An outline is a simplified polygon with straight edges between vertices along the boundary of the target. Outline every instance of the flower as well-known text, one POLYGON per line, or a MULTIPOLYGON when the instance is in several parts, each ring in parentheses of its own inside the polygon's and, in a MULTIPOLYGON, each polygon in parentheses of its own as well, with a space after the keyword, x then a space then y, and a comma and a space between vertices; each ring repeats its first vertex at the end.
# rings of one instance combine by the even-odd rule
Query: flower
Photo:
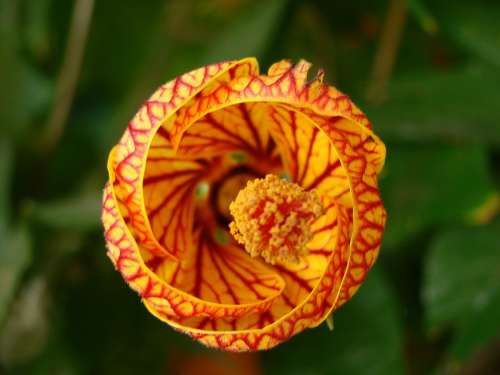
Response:
POLYGON ((267 75, 261 75, 254 57, 205 66, 184 75, 160 87, 139 110, 110 154, 108 163, 109 179, 104 192, 102 218, 109 257, 130 287, 138 293, 147 309, 159 319, 208 346, 230 351, 248 351, 269 349, 307 328, 317 326, 354 295, 377 258, 386 216, 377 185, 377 177, 384 164, 385 146, 372 131, 369 121, 347 96, 323 82, 323 71, 307 81, 308 62, 301 61, 295 65, 283 60, 271 66, 267 75))

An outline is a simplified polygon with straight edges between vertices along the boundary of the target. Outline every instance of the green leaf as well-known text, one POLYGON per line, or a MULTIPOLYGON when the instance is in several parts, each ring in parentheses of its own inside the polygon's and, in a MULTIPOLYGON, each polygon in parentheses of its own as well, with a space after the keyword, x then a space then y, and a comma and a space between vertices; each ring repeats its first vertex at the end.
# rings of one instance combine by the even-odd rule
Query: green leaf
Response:
POLYGON ((457 361, 461 362, 492 339, 498 335, 498 317, 500 315, 500 239, 500 219, 486 226, 478 227, 466 227, 451 229, 438 235, 431 247, 431 252, 427 262, 424 283, 423 297, 427 312, 428 328, 434 330, 446 325, 451 325, 455 328, 453 338, 448 352, 450 361, 455 365, 457 361))
POLYGON ((485 202, 495 191, 489 176, 487 154, 485 149, 479 146, 464 147, 426 144, 425 146, 411 145, 402 146, 388 145, 388 155, 386 167, 380 182, 382 194, 388 213, 388 220, 384 237, 384 248, 397 249, 405 241, 411 240, 420 233, 438 224, 465 221, 470 215, 473 210, 485 202))
POLYGON ((498 2, 490 2, 486 5, 479 2, 465 2, 456 1, 452 2, 447 2, 442 12, 441 18, 444 24, 443 30, 447 35, 450 38, 470 53, 480 58, 489 63, 500 67, 500 29, 498 26, 498 14, 500 14, 500 7, 498 2))
POLYGON ((403 373, 400 324, 398 320, 396 304, 387 286, 376 268, 371 273, 359 293, 333 316, 335 328, 331 333, 325 324, 297 335, 288 342, 269 352, 264 354, 264 365, 266 373, 292 375, 297 374, 399 374, 403 373))
POLYGON ((48 321, 47 307, 50 300, 50 293, 48 289, 47 281, 43 276, 34 278, 25 283, 13 302, 7 318, 0 335, 0 359, 9 369, 20 363, 27 361, 34 357, 42 351, 47 341, 49 328, 48 321))
POLYGON ((28 206, 31 214, 34 219, 51 227, 58 229, 67 229, 82 230, 95 229, 100 227, 101 198, 100 191, 85 191, 71 197, 49 202, 33 202, 28 206))
POLYGON ((386 142, 393 140, 440 142, 448 143, 453 142, 469 143, 478 142, 487 144, 500 145, 500 107, 493 104, 499 100, 500 74, 499 69, 475 65, 447 72, 417 73, 410 75, 394 77, 388 85, 388 100, 381 105, 366 105, 362 107, 367 113, 374 124, 375 129, 386 142))
POLYGON ((237 18, 232 21, 210 45, 205 60, 207 62, 214 62, 227 59, 231 59, 252 56, 260 56, 269 45, 278 24, 279 20, 288 1, 286 0, 268 0, 270 1, 256 2, 254 6, 237 18))
POLYGON ((28 131, 30 122, 46 108, 50 100, 52 93, 52 86, 48 80, 19 58, 12 56, 3 54, 0 49, 0 57, 3 62, 0 68, 0 81, 3 87, 0 91, 0 100, 2 104, 0 116, 0 133, 2 137, 6 134, 10 136, 13 135, 19 138, 26 136, 28 131))
POLYGON ((11 136, 27 136, 28 124, 47 107, 52 93, 52 84, 40 73, 38 69, 34 68, 20 52, 17 10, 18 4, 4 0, 0 5, 0 62, 0 80, 1 84, 0 91, 0 137, 11 136))
POLYGON ((431 247, 431 252, 427 262, 423 297, 428 310, 429 325, 433 326, 463 319, 472 313, 476 313, 485 309, 500 292, 500 224, 498 220, 488 225, 480 227, 466 227, 447 231, 438 235, 431 247))
POLYGON ((31 258, 31 254, 30 249, 31 243, 28 230, 24 225, 8 232, 0 240, 0 323, 4 318, 8 307, 23 271, 29 263, 31 258))
POLYGON ((456 332, 450 347, 449 354, 452 359, 460 361, 467 358, 476 351, 482 348, 491 340, 499 337, 498 322, 498 318, 500 315, 500 291, 497 291, 491 295, 485 306, 472 313, 469 317, 458 325, 456 332))

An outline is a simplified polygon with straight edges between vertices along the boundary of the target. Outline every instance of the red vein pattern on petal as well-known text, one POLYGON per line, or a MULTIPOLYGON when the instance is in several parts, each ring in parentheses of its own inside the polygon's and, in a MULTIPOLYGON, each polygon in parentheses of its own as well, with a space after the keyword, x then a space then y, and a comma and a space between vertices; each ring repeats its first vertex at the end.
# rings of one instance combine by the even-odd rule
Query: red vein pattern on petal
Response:
MULTIPOLYGON (((169 121, 161 121, 164 125, 160 128, 162 133, 166 133, 173 144, 174 148, 179 147, 181 138, 190 127, 205 116, 234 104, 245 102, 265 101, 277 103, 286 103, 306 112, 309 106, 313 112, 330 116, 342 116, 355 122, 356 126, 365 127, 369 132, 370 124, 366 118, 352 103, 349 98, 332 88, 322 84, 318 79, 309 82, 305 82, 308 63, 301 62, 294 66, 287 63, 280 63, 270 68, 271 76, 250 75, 246 76, 236 76, 229 82, 222 80, 205 88, 190 100, 185 103, 169 121)), ((140 217, 135 222, 144 221, 143 226, 149 227, 148 218, 140 217)), ((382 163, 378 163, 377 168, 381 169, 382 163)), ((231 78, 231 73, 223 73, 231 78)))
POLYGON ((195 206, 195 191, 197 184, 203 176, 206 165, 202 160, 193 160, 177 158, 169 143, 160 136, 155 136, 148 154, 144 174, 143 186, 144 202, 150 228, 159 244, 171 254, 184 254, 191 244, 195 206))
POLYGON ((206 301, 232 305, 247 304, 276 298, 284 290, 284 282, 276 272, 258 260, 249 258, 240 248, 231 243, 224 245, 217 243, 210 234, 203 233, 206 229, 197 229, 193 239, 193 247, 190 251, 190 256, 184 257, 181 263, 181 268, 175 280, 173 280, 172 285, 190 294, 206 301))
POLYGON ((292 180, 307 190, 315 189, 319 194, 334 198, 341 204, 351 208, 352 204, 349 193, 349 185, 345 171, 342 166, 332 143, 328 136, 322 132, 316 127, 305 121, 302 116, 298 116, 296 111, 291 110, 285 106, 276 105, 266 105, 266 123, 270 128, 271 134, 275 140, 284 158, 284 164, 288 166, 292 180))
MULTIPOLYGON (((226 319, 205 319, 193 322, 182 322, 182 324, 201 329, 223 330, 250 329, 259 329, 274 322, 301 304, 311 293, 323 275, 337 243, 338 232, 336 215, 337 209, 333 201, 325 197, 323 202, 327 213, 311 224, 314 236, 309 245, 310 254, 302 258, 302 262, 295 264, 278 264, 272 267, 286 282, 285 288, 279 297, 274 300, 270 310, 259 314, 255 313, 248 317, 230 321, 226 319)), ((186 273, 201 281, 205 272, 213 280, 211 289, 206 287, 209 283, 198 282, 198 285, 204 285, 209 294, 201 295, 205 300, 221 294, 225 294, 224 285, 230 284, 240 296, 252 296, 252 292, 225 277, 219 279, 218 274, 222 274, 219 269, 220 265, 215 265, 214 258, 216 258, 224 263, 231 259, 230 254, 225 253, 220 257, 220 248, 209 256, 207 251, 200 259, 201 266, 196 267, 192 265, 187 269, 196 270, 186 273)), ((258 269, 259 261, 248 257, 245 252, 240 249, 235 249, 234 255, 241 261, 239 267, 247 268, 247 273, 252 269, 258 269)), ((255 279, 255 286, 261 286, 262 281, 267 279, 261 276, 255 279), (261 283, 256 281, 261 278, 261 283)), ((210 239, 210 236, 202 236, 203 240, 210 239)), ((197 255, 186 259, 198 259, 197 255)), ((342 259, 346 260, 348 256, 344 254, 342 259)), ((232 294, 229 300, 234 300, 232 294)), ((231 272, 226 273, 231 277, 231 272)), ((198 295, 198 290, 194 295, 198 295)))
POLYGON ((112 183, 107 183, 103 198, 103 212, 102 217, 108 249, 108 255, 115 266, 120 272, 127 283, 149 304, 169 318, 185 318, 199 316, 235 318, 257 312, 263 312, 269 310, 273 300, 281 294, 284 287, 283 281, 274 275, 274 283, 269 280, 268 289, 273 291, 262 298, 251 303, 232 304, 228 303, 215 303, 197 298, 174 287, 160 278, 147 267, 143 261, 142 256, 136 243, 125 223, 118 209, 118 204, 112 188, 112 183))
MULTIPOLYGON (((186 318, 182 315, 169 314, 169 310, 153 304, 151 298, 143 300, 152 313, 179 329, 208 345, 234 351, 267 349, 309 326, 317 325, 334 309, 351 297, 361 283, 376 257, 385 220, 385 216, 376 185, 376 176, 383 166, 385 151, 381 142, 371 131, 371 126, 365 116, 352 103, 349 98, 336 90, 323 84, 321 71, 312 81, 307 81, 308 63, 301 61, 296 66, 284 61, 276 64, 269 69, 268 76, 258 75, 256 65, 251 63, 236 64, 230 69, 225 70, 207 85, 190 98, 175 107, 174 114, 163 116, 156 106, 155 97, 164 95, 160 88, 139 112, 137 116, 146 108, 149 112, 158 114, 155 125, 161 126, 157 132, 166 133, 174 148, 181 146, 181 139, 189 134, 190 127, 209 113, 242 103, 263 102, 274 103, 275 109, 282 106, 312 118, 318 117, 317 125, 332 139, 335 150, 342 156, 338 159, 346 171, 352 192, 351 204, 339 205, 341 216, 339 243, 329 259, 325 272, 308 295, 295 309, 273 321, 273 309, 283 303, 285 297, 276 298, 274 304, 258 312, 252 310, 236 319, 206 317, 186 318), (357 134, 362 138, 361 142, 356 141, 357 134)), ((141 229, 148 228, 149 223, 145 214, 136 216, 137 212, 128 207, 141 201, 140 190, 134 189, 135 173, 140 172, 145 160, 130 155, 135 145, 125 134, 121 150, 116 151, 117 159, 126 162, 117 169, 123 176, 119 186, 115 186, 116 192, 124 197, 125 206, 120 203, 122 216, 131 221, 132 233, 138 238, 140 245, 148 244, 141 229)), ((165 250, 156 244, 150 249, 154 256, 165 256, 165 250)), ((297 157, 295 179, 304 178, 297 157)), ((320 248, 317 253, 323 257, 324 250, 320 248)), ((165 275, 171 272, 169 267, 165 267, 165 275)), ((185 87, 181 87, 179 91, 184 96, 185 87)), ((290 167, 294 161, 291 156, 288 161, 290 167)), ((151 139, 153 133, 148 133, 145 137, 151 139)), ((332 152, 328 159, 333 161, 334 157, 332 152)), ((144 147, 142 157, 148 150, 144 147)), ((176 86, 169 91, 178 91, 176 86)), ((144 253, 149 260, 150 255, 144 253)), ((228 313, 227 317, 235 316, 228 313)))
MULTIPOLYGON (((379 211, 368 212, 380 218, 377 228, 369 227, 360 234, 356 233, 355 246, 359 246, 360 240, 366 241, 364 233, 372 230, 376 232, 373 236, 372 245, 367 253, 362 255, 367 258, 365 263, 358 263, 360 267, 352 266, 348 283, 350 292, 342 294, 348 299, 353 295, 366 276, 368 269, 372 266, 377 254, 385 221, 385 215, 376 183, 377 175, 383 166, 385 155, 385 148, 378 138, 371 132, 371 125, 364 114, 351 102, 349 98, 332 87, 323 84, 320 77, 306 83, 306 74, 310 64, 302 62, 294 66, 286 62, 270 67, 270 76, 244 76, 230 82, 224 89, 227 93, 225 102, 212 100, 202 95, 217 95, 217 90, 207 93, 202 92, 200 96, 178 111, 182 114, 170 125, 173 145, 178 145, 184 132, 197 120, 207 114, 235 103, 261 101, 272 103, 281 103, 300 113, 326 121, 332 118, 334 122, 342 118, 342 123, 350 129, 351 135, 345 129, 341 140, 332 129, 324 129, 333 142, 338 155, 342 155, 343 164, 348 173, 355 205, 363 202, 358 198, 367 191, 362 189, 363 179, 369 179, 375 202, 373 203, 379 211), (356 135, 370 141, 363 143, 362 149, 369 148, 371 176, 365 176, 367 159, 358 155, 346 159, 345 149, 356 135)), ((362 208, 356 208, 354 218, 355 223, 364 213, 362 208)), ((354 252, 354 261, 359 260, 358 253, 354 252)), ((357 233, 358 227, 354 228, 357 233)))
POLYGON ((379 253, 386 219, 386 214, 377 184, 377 175, 385 153, 385 147, 376 141, 369 133, 359 132, 359 128, 351 122, 342 118, 326 118, 310 113, 309 117, 325 131, 332 140, 346 170, 349 176, 354 204, 353 230, 351 244, 351 256, 346 279, 343 284, 337 308, 351 298, 359 288, 365 279, 369 270, 373 265, 379 253))
MULTIPOLYGON (((322 73, 310 81, 306 81, 310 64, 302 61, 295 65, 288 62, 281 62, 274 65, 269 69, 270 75, 251 75, 238 77, 229 82, 221 82, 217 89, 203 90, 179 110, 173 122, 165 123, 165 130, 169 132, 173 145, 177 148, 183 135, 190 126, 208 113, 236 104, 246 102, 263 102, 289 104, 299 109, 310 110, 319 115, 326 116, 340 116, 349 119, 367 131, 371 130, 371 125, 364 114, 351 102, 349 98, 334 88, 321 83, 322 73)), ((382 165, 377 166, 380 170, 382 165)))
POLYGON ((317 325, 326 318, 335 305, 337 300, 347 264, 349 239, 348 228, 348 213, 339 205, 338 210, 338 223, 339 233, 334 251, 330 255, 327 268, 325 272, 315 285, 308 298, 289 312, 273 322, 259 326, 258 321, 269 312, 258 315, 250 314, 235 321, 233 325, 221 324, 220 329, 211 330, 204 326, 197 328, 204 320, 173 320, 145 301, 146 306, 151 313, 180 331, 186 333, 207 346, 235 352, 250 351, 269 349, 287 339, 309 327, 317 325))
POLYGON ((142 180, 144 172, 146 156, 151 142, 161 124, 175 114, 179 108, 204 89, 213 91, 220 87, 224 81, 235 79, 241 75, 256 74, 258 69, 255 59, 246 59, 239 62, 231 62, 209 65, 186 74, 160 87, 146 102, 139 110, 129 124, 118 145, 114 148, 110 157, 109 168, 116 172, 117 181, 115 189, 118 199, 124 203, 127 211, 122 214, 129 217, 129 225, 134 236, 141 247, 158 256, 164 256, 171 254, 176 257, 180 256, 176 248, 166 249, 160 245, 152 232, 144 206, 142 180))
POLYGON ((256 155, 263 155, 267 153, 269 149, 269 135, 268 130, 264 127, 257 127, 254 123, 260 123, 260 119, 254 117, 259 116, 260 112, 254 110, 255 104, 240 104, 224 108, 218 111, 210 113, 203 117, 185 132, 178 150, 178 156, 190 158, 194 155, 202 155, 206 158, 237 150, 256 155))
MULTIPOLYGON (((311 293, 327 269, 332 253, 338 251, 337 247, 340 230, 338 226, 338 205, 336 199, 323 196, 322 199, 326 212, 323 216, 314 221, 311 225, 313 233, 313 237, 307 245, 308 249, 308 254, 302 257, 300 263, 284 263, 276 264, 274 267, 286 282, 286 286, 281 297, 285 305, 293 308, 299 305, 309 298, 311 293)), ((272 309, 274 318, 282 316, 272 309)), ((346 254, 342 254, 343 261, 347 261, 346 254)))

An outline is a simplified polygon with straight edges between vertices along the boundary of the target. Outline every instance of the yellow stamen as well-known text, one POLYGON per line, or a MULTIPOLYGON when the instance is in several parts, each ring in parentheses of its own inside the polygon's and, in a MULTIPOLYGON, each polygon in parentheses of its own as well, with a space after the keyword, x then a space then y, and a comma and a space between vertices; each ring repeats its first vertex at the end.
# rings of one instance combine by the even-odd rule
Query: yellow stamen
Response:
POLYGON ((231 203, 229 209, 235 220, 230 224, 230 231, 238 242, 244 245, 246 250, 252 257, 261 256, 268 262, 273 264, 277 261, 286 262, 297 262, 299 257, 307 254, 307 244, 313 236, 310 225, 312 221, 320 217, 325 212, 319 197, 315 191, 306 192, 299 185, 284 180, 274 175, 268 175, 263 179, 258 179, 248 182, 246 187, 239 192, 235 200, 231 203))

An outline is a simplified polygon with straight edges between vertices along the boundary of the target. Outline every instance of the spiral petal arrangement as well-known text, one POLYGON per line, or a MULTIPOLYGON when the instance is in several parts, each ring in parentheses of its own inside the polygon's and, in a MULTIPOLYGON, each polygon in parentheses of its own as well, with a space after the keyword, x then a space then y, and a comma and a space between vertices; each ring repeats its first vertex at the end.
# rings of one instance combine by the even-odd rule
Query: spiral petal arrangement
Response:
POLYGON ((268 350, 307 328, 317 326, 354 295, 365 279, 379 252, 386 216, 377 185, 377 179, 385 161, 385 146, 374 133, 366 116, 341 92, 323 83, 323 72, 308 80, 309 63, 281 61, 271 66, 267 75, 260 74, 256 59, 248 58, 206 66, 183 75, 160 87, 144 104, 130 122, 118 144, 111 151, 108 164, 109 178, 104 193, 102 218, 109 257, 126 282, 139 294, 147 309, 161 320, 208 346, 230 351, 268 350))

